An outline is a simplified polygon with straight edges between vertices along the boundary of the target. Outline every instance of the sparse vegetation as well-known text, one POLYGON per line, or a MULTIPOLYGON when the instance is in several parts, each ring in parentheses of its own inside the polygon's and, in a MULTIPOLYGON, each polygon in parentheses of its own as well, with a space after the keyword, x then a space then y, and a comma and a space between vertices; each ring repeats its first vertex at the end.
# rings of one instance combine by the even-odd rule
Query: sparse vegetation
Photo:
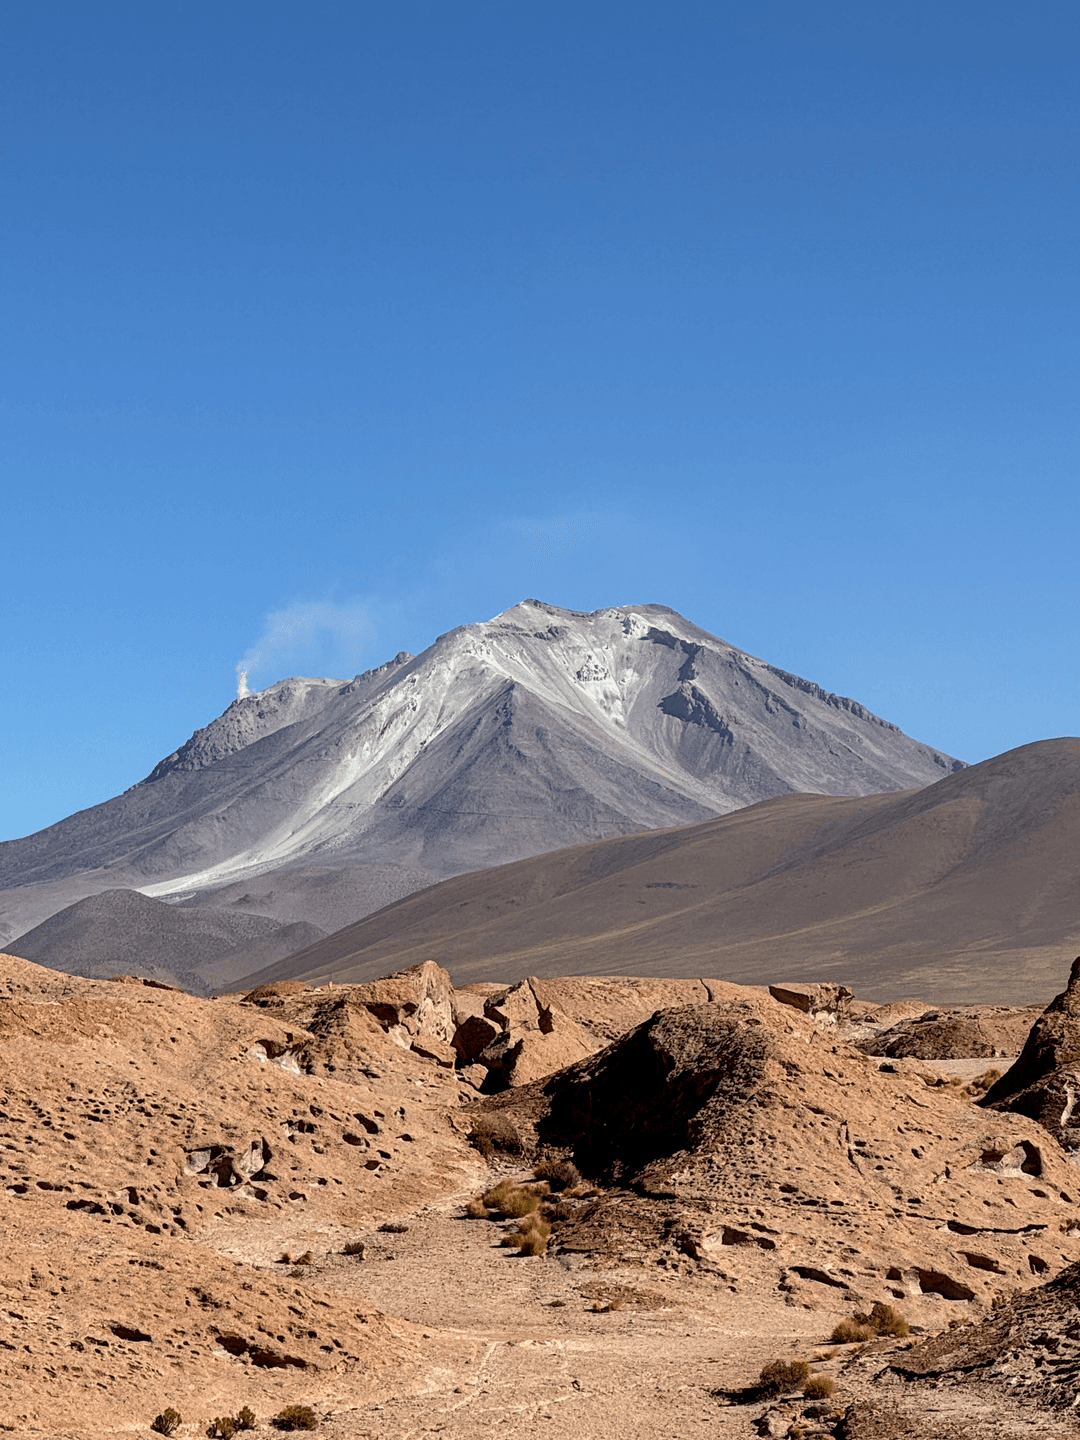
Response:
POLYGON ((346 1256, 363 1256, 365 1252, 365 1245, 363 1241, 355 1240, 346 1243, 341 1253, 346 1256))
POLYGON ((904 1317, 891 1306, 881 1302, 876 1302, 869 1314, 856 1312, 852 1319, 839 1322, 830 1335, 831 1342, 837 1344, 853 1344, 885 1336, 899 1338, 907 1336, 910 1332, 908 1324, 904 1317))
POLYGON ((846 1319, 839 1322, 834 1328, 830 1335, 830 1341, 835 1344, 846 1345, 863 1342, 873 1338, 873 1333, 867 1325, 861 1324, 851 1319, 846 1319))
POLYGON ((508 1117, 498 1112, 477 1116, 474 1120, 468 1139, 470 1144, 479 1151, 484 1158, 489 1160, 497 1153, 521 1155, 523 1147, 517 1129, 508 1117))
POLYGON ((521 1218, 538 1210, 541 1202, 541 1192, 538 1186, 519 1185, 509 1179, 505 1179, 481 1195, 480 1201, 487 1210, 505 1218, 521 1218))
POLYGON ((297 1266, 305 1266, 314 1264, 315 1260, 312 1252, 309 1250, 295 1258, 292 1263, 297 1266))
POLYGON ((235 1428, 239 1431, 251 1430, 255 1429, 257 1422, 255 1414, 249 1407, 245 1405, 239 1411, 234 1420, 235 1428))
POLYGON ((808 1399, 825 1399, 832 1395, 836 1389, 835 1383, 830 1377, 823 1374, 811 1374, 803 1386, 803 1396, 808 1399))
POLYGON ((467 1217, 471 1219, 486 1219, 490 1218, 490 1212, 480 1196, 471 1198, 465 1208, 467 1217))
POLYGON ((986 1071, 971 1080, 967 1087, 968 1092, 973 1095, 983 1094, 991 1088, 994 1083, 1002 1077, 1003 1072, 996 1068, 988 1068, 986 1071))
POLYGON ((807 1362, 800 1360, 787 1361, 775 1359, 766 1363, 759 1374, 759 1389, 767 1395, 777 1395, 802 1388, 810 1378, 810 1367, 807 1362))
POLYGON ((569 1160, 546 1159, 539 1162, 534 1169, 534 1174, 537 1180, 547 1182, 553 1191, 561 1191, 573 1188, 582 1183, 582 1177, 576 1166, 569 1160))
POLYGON ((183 1421, 179 1412, 169 1406, 160 1414, 156 1416, 150 1427, 153 1432, 167 1436, 172 1435, 183 1421))
POLYGON ((212 1421, 206 1433, 210 1437, 221 1437, 221 1440, 233 1440, 237 1428, 234 1419, 226 1416, 217 1418, 212 1421))
POLYGON ((289 1431, 317 1429, 318 1422, 314 1412, 310 1406, 299 1404, 289 1404, 271 1420, 277 1429, 289 1431))
POLYGON ((517 1230, 503 1236, 501 1244, 506 1247, 516 1247, 522 1256, 537 1256, 545 1253, 551 1230, 550 1224, 537 1210, 526 1216, 517 1230))

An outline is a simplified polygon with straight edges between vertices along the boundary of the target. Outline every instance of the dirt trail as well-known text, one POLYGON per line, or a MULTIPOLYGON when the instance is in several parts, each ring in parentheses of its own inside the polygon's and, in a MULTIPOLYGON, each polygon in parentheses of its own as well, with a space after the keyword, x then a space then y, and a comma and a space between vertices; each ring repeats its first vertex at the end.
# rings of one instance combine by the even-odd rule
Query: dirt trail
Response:
POLYGON ((368 1232, 363 1260, 335 1255, 313 1269, 312 1280, 346 1301, 355 1299, 425 1328, 440 1354, 409 1395, 382 1398, 371 1405, 335 1414, 326 1426, 326 1435, 403 1440, 430 1434, 465 1440, 501 1432, 520 1437, 686 1437, 751 1434, 748 1411, 726 1409, 709 1393, 716 1388, 749 1383, 766 1360, 779 1353, 810 1355, 833 1321, 829 1315, 731 1294, 723 1282, 623 1265, 605 1267, 565 1254, 526 1259, 498 1245, 505 1225, 459 1218, 469 1192, 402 1218, 405 1233, 368 1232), (594 1295, 622 1294, 620 1309, 594 1311, 594 1295))

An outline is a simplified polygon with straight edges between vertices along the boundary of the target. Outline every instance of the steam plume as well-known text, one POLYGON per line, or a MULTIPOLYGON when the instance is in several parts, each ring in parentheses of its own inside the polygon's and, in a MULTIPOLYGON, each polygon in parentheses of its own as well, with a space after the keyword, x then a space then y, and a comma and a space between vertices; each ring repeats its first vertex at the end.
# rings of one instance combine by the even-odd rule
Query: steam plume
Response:
POLYGON ((316 674, 339 673, 343 661, 346 673, 352 673, 373 631, 369 601, 358 598, 342 602, 302 601, 271 612, 266 616, 261 635, 236 664, 237 698, 250 694, 249 676, 255 676, 255 690, 261 688, 268 671, 272 679, 284 673, 301 673, 316 674))

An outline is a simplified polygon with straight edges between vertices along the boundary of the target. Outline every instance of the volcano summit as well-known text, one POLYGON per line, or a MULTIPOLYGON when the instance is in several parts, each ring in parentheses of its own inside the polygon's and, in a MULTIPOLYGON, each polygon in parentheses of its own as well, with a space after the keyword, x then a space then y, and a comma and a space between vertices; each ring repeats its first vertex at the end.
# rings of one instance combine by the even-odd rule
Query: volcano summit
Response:
MULTIPOLYGON (((222 899, 222 888, 285 869, 317 867, 322 878, 349 869, 352 895, 364 892, 364 874, 379 876, 378 905, 438 878, 587 841, 707 819, 767 798, 798 792, 854 796, 923 786, 964 766, 848 700, 755 658, 656 604, 576 612, 529 599, 489 621, 450 630, 419 656, 404 654, 351 680, 291 678, 237 700, 127 792, 29 837, 0 845, 0 928, 14 935, 81 897, 128 886, 158 896, 222 899)), ((264 909, 241 887, 228 897, 237 907, 334 928, 326 915, 302 907, 264 909)))

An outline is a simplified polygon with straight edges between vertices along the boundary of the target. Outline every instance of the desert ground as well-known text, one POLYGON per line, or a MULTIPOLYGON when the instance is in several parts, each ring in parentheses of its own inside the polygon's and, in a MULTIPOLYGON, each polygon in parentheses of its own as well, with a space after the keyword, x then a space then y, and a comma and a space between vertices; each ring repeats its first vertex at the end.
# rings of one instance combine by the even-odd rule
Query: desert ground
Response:
POLYGON ((248 1406, 264 1435, 289 1405, 306 1406, 326 1437, 583 1437, 1075 1435, 1080 1372, 1080 1186, 1070 1126, 1054 1096, 1072 1084, 1077 980, 1049 1010, 863 1003, 837 985, 739 986, 713 980, 580 977, 456 988, 433 962, 362 986, 277 984, 249 994, 204 999, 132 977, 108 981, 73 977, 8 956, 0 960, 5 1248, 0 1273, 0 1427, 70 1439, 151 1434, 155 1416, 178 1412, 177 1436, 197 1436, 248 1406), (876 1307, 896 1322, 835 1344, 834 1327, 876 1307), (759 1378, 775 1360, 796 1365, 772 1391, 759 1378))

